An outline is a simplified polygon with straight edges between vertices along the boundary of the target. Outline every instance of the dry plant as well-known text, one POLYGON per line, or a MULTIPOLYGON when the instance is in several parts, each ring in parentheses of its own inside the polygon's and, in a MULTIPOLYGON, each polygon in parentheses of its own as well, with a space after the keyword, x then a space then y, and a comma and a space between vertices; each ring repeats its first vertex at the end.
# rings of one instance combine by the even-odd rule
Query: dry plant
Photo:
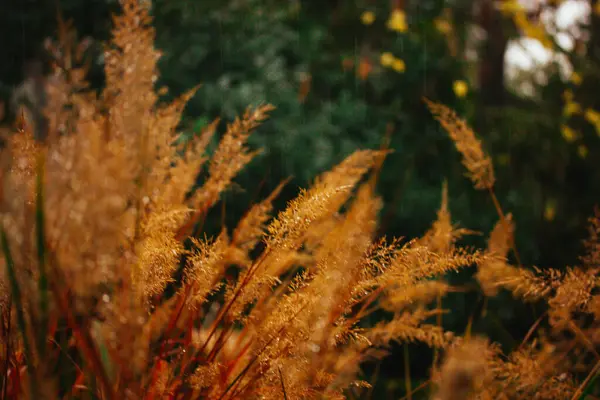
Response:
POLYGON ((444 361, 434 369, 434 380, 437 384, 436 399, 582 399, 591 393, 600 368, 600 355, 597 350, 600 343, 600 326, 597 321, 600 316, 599 280, 600 254, 600 209, 590 220, 590 234, 585 243, 587 253, 580 259, 581 265, 559 270, 513 266, 508 259, 508 251, 512 248, 519 263, 513 237, 514 227, 511 215, 503 212, 493 191, 493 171, 490 159, 481 148, 481 144, 467 124, 452 111, 443 105, 426 100, 427 105, 446 130, 463 157, 463 161, 476 188, 489 191, 500 218, 490 235, 487 249, 478 262, 476 277, 484 294, 494 297, 500 289, 508 290, 516 297, 526 301, 544 301, 548 309, 531 328, 519 347, 507 355, 502 354, 498 346, 480 337, 464 337, 447 347, 444 361))
POLYGON ((48 133, 44 142, 34 140, 31 127, 24 124, 10 138, 6 149, 0 202, 2 269, 0 309, 2 317, 0 360, 4 398, 60 398, 147 399, 158 398, 263 399, 338 398, 370 386, 359 379, 361 361, 383 356, 390 341, 420 341, 444 348, 453 337, 428 320, 441 311, 427 309, 427 303, 451 288, 430 278, 482 261, 483 254, 456 247, 455 239, 462 233, 442 222, 422 240, 404 242, 374 237, 381 203, 373 187, 387 149, 357 151, 319 178, 272 219, 272 203, 282 186, 248 211, 231 234, 225 229, 214 239, 195 233, 209 209, 215 205, 241 169, 258 155, 246 142, 273 108, 267 104, 250 109, 228 126, 212 156, 206 155, 206 147, 217 128, 217 120, 189 142, 179 145, 177 129, 185 105, 194 89, 169 104, 160 104, 156 87, 159 53, 155 48, 147 1, 122 0, 122 13, 114 18, 113 36, 105 48, 106 87, 99 96, 85 82, 85 68, 71 34, 61 27, 58 43, 51 46, 56 59, 47 102, 48 133), (395 317, 372 328, 362 323, 379 306, 391 311, 395 317), (194 190, 199 170, 206 165, 208 178, 194 190), (183 270, 174 295, 166 295, 179 270, 183 270), (262 253, 253 254, 262 240, 262 253))
POLYGON ((582 398, 600 367, 600 330, 595 322, 600 313, 597 272, 600 262, 600 212, 592 220, 591 235, 581 265, 560 273, 512 266, 506 255, 514 247, 512 216, 504 214, 493 192, 494 177, 491 161, 468 126, 443 105, 428 103, 457 145, 476 187, 490 191, 500 218, 484 252, 458 246, 458 240, 470 231, 452 225, 445 187, 437 220, 422 238, 406 241, 376 237, 377 217, 382 205, 373 188, 387 149, 357 151, 317 179, 274 217, 272 204, 285 182, 247 212, 231 233, 224 229, 215 238, 196 233, 208 210, 216 204, 238 174, 259 152, 248 147, 248 139, 273 110, 269 104, 251 108, 227 127, 211 157, 205 150, 218 125, 217 120, 186 144, 178 140, 178 123, 194 89, 168 104, 160 104, 156 86, 158 53, 146 1, 122 0, 122 13, 114 18, 113 38, 105 47, 107 85, 99 96, 88 88, 74 37, 62 28, 53 52, 58 57, 48 92, 48 134, 44 142, 36 141, 26 123, 10 137, 2 155, 2 185, 0 193, 2 268, 0 287, 2 398, 200 399, 283 399, 342 398, 371 386, 360 378, 360 363, 385 356, 389 343, 419 341, 444 351, 433 373, 437 399, 549 399, 582 398), (475 264, 483 292, 491 296, 504 287, 525 300, 547 300, 548 332, 532 329, 520 348, 505 356, 497 346, 479 337, 459 337, 442 329, 440 299, 454 288, 440 279, 445 273, 475 264), (382 308, 392 317, 370 327, 365 318, 382 308), (206 164, 207 179, 195 189, 197 175, 206 164))

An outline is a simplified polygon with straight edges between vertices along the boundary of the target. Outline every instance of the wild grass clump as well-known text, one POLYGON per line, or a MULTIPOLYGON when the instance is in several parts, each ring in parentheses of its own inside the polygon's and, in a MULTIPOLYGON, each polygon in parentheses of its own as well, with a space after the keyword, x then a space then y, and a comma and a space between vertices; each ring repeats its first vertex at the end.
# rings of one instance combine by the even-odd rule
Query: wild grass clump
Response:
MULTIPOLYGON (((217 127, 216 121, 186 144, 178 140, 177 127, 191 91, 169 104, 161 104, 156 90, 158 51, 153 48, 154 36, 146 1, 123 0, 121 14, 114 18, 113 38, 106 46, 106 87, 99 96, 86 88, 83 69, 73 62, 57 63, 49 92, 48 135, 44 144, 35 141, 27 125, 9 139, 0 200, 2 262, 0 286, 2 394, 8 398, 192 399, 277 399, 344 398, 371 386, 358 378, 361 362, 383 357, 390 342, 420 341, 445 352, 434 372, 438 399, 450 399, 456 393, 477 398, 579 398, 595 375, 595 347, 600 339, 596 323, 578 324, 576 314, 600 314, 596 293, 598 260, 598 218, 593 219, 592 235, 582 265, 561 273, 539 273, 510 265, 507 254, 513 247, 511 218, 503 214, 496 200, 500 220, 484 252, 460 247, 457 239, 470 232, 452 225, 445 190, 437 221, 422 238, 406 241, 376 237, 377 219, 382 203, 373 189, 386 149, 357 151, 320 177, 273 218, 273 203, 285 182, 250 209, 233 230, 210 237, 196 233, 205 215, 259 151, 248 148, 248 139, 273 110, 269 104, 251 108, 227 127, 211 157, 205 150, 217 127), (460 337, 444 330, 437 319, 443 310, 428 305, 454 289, 440 278, 446 273, 477 264, 477 278, 487 295, 505 287, 526 299, 547 299, 552 335, 526 338, 522 347, 505 358, 496 346, 480 338, 460 337), (393 316, 373 326, 366 325, 366 317, 381 308, 393 316), (205 166, 208 178, 196 189, 196 177, 205 166), (574 333, 576 339, 561 339, 564 332, 574 333)), ((444 106, 430 104, 465 156, 465 163, 477 187, 493 191, 493 168, 471 130, 444 106)), ((59 53, 67 60, 78 59, 65 39, 59 53)))

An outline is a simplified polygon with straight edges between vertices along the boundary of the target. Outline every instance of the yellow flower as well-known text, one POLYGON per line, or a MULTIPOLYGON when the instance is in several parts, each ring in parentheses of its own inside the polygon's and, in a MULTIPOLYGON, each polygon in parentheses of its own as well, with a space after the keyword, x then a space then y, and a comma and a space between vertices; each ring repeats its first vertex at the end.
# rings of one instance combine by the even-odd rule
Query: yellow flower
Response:
POLYGON ((498 4, 498 9, 504 14, 513 14, 519 12, 523 10, 523 7, 518 0, 507 0, 503 1, 498 4))
POLYGON ((555 201, 550 200, 546 202, 546 203, 544 211, 544 219, 548 221, 550 221, 554 220, 556 213, 556 206, 555 201))
POLYGON ((568 102, 572 100, 574 96, 572 91, 570 90, 565 90, 563 93, 563 97, 566 102, 568 102))
POLYGON ((515 11, 513 16, 513 20, 516 25, 519 29, 524 31, 527 30, 530 25, 530 23, 525 12, 522 10, 520 11, 515 11))
POLYGON ((596 2, 596 5, 595 3, 593 11, 596 15, 600 15, 600 2, 596 2))
POLYGON ((405 13, 401 10, 395 9, 390 16, 389 21, 388 19, 387 25, 388 29, 399 32, 406 32, 407 30, 406 17, 405 13))
POLYGON ((549 49, 553 49, 553 43, 550 39, 546 33, 545 29, 540 25, 530 25, 524 32, 526 36, 538 40, 545 48, 549 49))
POLYGON ((571 143, 576 140, 578 136, 576 132, 572 129, 569 127, 565 125, 561 125, 561 133, 563 137, 567 142, 571 143))
POLYGON ((385 67, 388 67, 392 65, 395 59, 392 53, 388 52, 385 52, 381 54, 380 61, 381 65, 385 67))
POLYGON ((436 20, 435 18, 434 24, 436 28, 439 32, 443 34, 447 34, 451 32, 452 28, 450 22, 445 19, 441 18, 437 18, 436 20))
POLYGON ((395 59, 392 64, 392 68, 397 72, 399 72, 401 73, 405 71, 405 64, 403 60, 399 59, 395 59))
POLYGON ((596 125, 596 124, 600 123, 600 113, 599 113, 593 109, 589 108, 585 110, 584 116, 586 120, 592 124, 596 125))
POLYGON ((468 91, 468 87, 467 83, 463 80, 455 80, 453 84, 453 88, 454 92, 457 97, 461 98, 465 97, 468 91))
POLYGON ((570 101, 565 104, 565 106, 563 110, 563 114, 567 117, 569 117, 574 114, 580 114, 581 112, 581 108, 580 104, 575 102, 570 101))
POLYGON ((361 20, 364 25, 370 25, 374 22, 376 18, 374 13, 370 11, 364 11, 361 16, 361 20))
POLYGON ((586 157, 588 153, 588 149, 585 145, 581 144, 583 145, 579 145, 577 149, 578 153, 578 155, 582 158, 586 158, 586 157))
POLYGON ((573 72, 570 79, 572 83, 576 85, 580 85, 582 83, 582 79, 581 75, 576 72, 573 72))
POLYGON ((524 11, 519 11, 513 16, 513 20, 526 37, 538 40, 543 46, 549 49, 553 49, 553 43, 550 39, 547 34, 544 26, 540 23, 532 24, 524 11))

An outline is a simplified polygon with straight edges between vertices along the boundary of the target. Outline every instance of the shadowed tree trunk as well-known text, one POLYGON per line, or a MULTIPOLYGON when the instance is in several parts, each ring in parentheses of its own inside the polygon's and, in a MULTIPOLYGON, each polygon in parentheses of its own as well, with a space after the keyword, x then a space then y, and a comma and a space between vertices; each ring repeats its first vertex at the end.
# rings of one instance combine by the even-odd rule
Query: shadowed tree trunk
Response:
POLYGON ((493 0, 480 0, 477 18, 479 25, 485 33, 485 39, 482 50, 478 73, 478 78, 480 90, 480 103, 482 107, 495 106, 502 106, 505 102, 504 65, 504 59, 508 41, 507 35, 503 31, 502 16, 495 6, 493 0))

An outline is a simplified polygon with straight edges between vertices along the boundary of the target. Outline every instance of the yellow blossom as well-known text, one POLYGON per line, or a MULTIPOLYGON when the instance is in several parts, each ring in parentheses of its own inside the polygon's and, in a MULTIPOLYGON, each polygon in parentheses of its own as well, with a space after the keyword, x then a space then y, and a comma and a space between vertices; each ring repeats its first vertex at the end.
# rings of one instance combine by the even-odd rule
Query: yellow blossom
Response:
POLYGON ((544 211, 544 219, 548 221, 550 221, 554 220, 556 213, 556 206, 555 201, 549 199, 546 203, 544 211))
POLYGON ((590 124, 594 125, 597 134, 600 136, 600 112, 590 108, 587 108, 584 113, 584 117, 590 124))
POLYGON ((439 32, 443 34, 447 34, 451 32, 452 28, 452 27, 449 21, 445 19, 441 18, 437 18, 436 20, 435 18, 434 24, 436 28, 439 32))
POLYGON ((591 108, 587 108, 585 111, 584 116, 586 120, 592 124, 596 124, 600 123, 600 113, 591 108))
POLYGON ((581 108, 580 104, 575 102, 570 101, 565 104, 565 106, 563 110, 563 114, 567 117, 569 117, 575 114, 580 114, 581 112, 581 108))
POLYGON ((553 43, 548 36, 543 26, 538 24, 539 25, 530 25, 524 32, 526 36, 538 40, 546 49, 553 49, 553 43))
POLYGON ((570 79, 572 83, 576 85, 580 85, 582 82, 582 78, 580 74, 576 72, 573 72, 570 79))
POLYGON ((518 0, 504 0, 506 1, 499 2, 498 5, 498 9, 504 14, 514 14, 523 10, 523 7, 518 0))
POLYGON ((593 11, 596 15, 600 15, 600 2, 596 2, 596 5, 595 3, 593 11))
POLYGON ((553 49, 553 43, 548 36, 544 27, 541 23, 532 24, 524 11, 520 11, 514 14, 513 19, 515 23, 521 30, 525 36, 534 39, 538 40, 543 46, 549 49, 553 49))
POLYGON ((576 140, 578 136, 576 132, 572 129, 566 125, 561 125, 561 133, 563 137, 566 141, 570 143, 576 140))
POLYGON ((572 91, 570 90, 565 90, 563 93, 563 99, 567 102, 568 102, 572 100, 574 96, 572 91))
POLYGON ((380 62, 382 66, 387 67, 391 66, 393 63, 395 59, 392 53, 388 52, 385 52, 381 54, 380 62))
POLYGON ((454 92, 457 97, 461 98, 465 97, 468 91, 468 87, 467 83, 463 80, 455 80, 453 84, 453 88, 454 92))
POLYGON ((523 10, 521 10, 513 13, 513 20, 516 26, 520 29, 524 31, 527 30, 530 25, 529 21, 526 14, 523 10))
POLYGON ((388 29, 399 32, 406 32, 408 28, 406 22, 406 14, 401 10, 397 9, 392 12, 387 23, 388 29))
POLYGON ((577 149, 578 153, 578 155, 582 158, 586 158, 588 153, 588 147, 582 144, 580 145, 579 145, 577 149))
POLYGON ((361 16, 361 20, 364 25, 371 25, 375 20, 375 14, 371 11, 364 11, 361 16))
POLYGON ((401 59, 395 59, 392 64, 392 68, 397 72, 404 72, 405 70, 405 64, 403 60, 401 59))

